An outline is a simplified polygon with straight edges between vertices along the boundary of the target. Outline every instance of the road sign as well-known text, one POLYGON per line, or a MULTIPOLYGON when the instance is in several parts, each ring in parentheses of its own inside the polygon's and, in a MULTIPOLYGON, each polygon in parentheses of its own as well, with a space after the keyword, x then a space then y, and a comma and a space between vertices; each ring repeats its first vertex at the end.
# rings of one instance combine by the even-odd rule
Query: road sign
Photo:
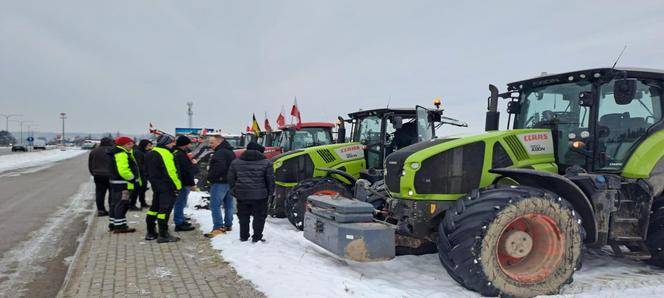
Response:
POLYGON ((34 138, 31 136, 27 138, 27 141, 31 143, 32 142, 34 141, 34 138))

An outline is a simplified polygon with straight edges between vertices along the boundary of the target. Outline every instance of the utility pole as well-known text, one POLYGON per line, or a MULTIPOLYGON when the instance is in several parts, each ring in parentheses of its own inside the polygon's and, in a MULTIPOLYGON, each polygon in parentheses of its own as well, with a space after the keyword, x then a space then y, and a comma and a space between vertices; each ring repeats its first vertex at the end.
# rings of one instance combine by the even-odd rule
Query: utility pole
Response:
POLYGON ((193 114, 194 114, 192 109, 193 105, 193 102, 189 101, 191 102, 187 102, 188 110, 187 109, 188 121, 188 126, 189 128, 193 128, 193 114))
POLYGON ((0 116, 5 117, 6 121, 6 131, 9 132, 8 128, 8 124, 11 117, 19 117, 24 115, 18 114, 0 114, 0 116))
POLYGON ((26 123, 30 123, 34 121, 28 120, 11 120, 19 123, 20 129, 20 138, 18 144, 23 144, 24 140, 23 139, 23 125, 26 123))
POLYGON ((67 119, 66 114, 67 113, 61 112, 60 115, 60 119, 62 119, 62 130, 61 141, 61 145, 64 146, 65 136, 65 119, 67 119))

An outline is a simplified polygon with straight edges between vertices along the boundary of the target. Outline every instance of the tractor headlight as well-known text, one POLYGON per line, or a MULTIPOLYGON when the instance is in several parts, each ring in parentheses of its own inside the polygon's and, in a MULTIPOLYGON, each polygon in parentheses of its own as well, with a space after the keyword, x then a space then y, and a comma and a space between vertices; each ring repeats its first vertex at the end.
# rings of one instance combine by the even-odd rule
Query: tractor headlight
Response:
POLYGON ((419 169, 420 165, 418 162, 414 162, 410 163, 410 165, 411 169, 415 170, 419 169))
POLYGON ((408 193, 409 196, 413 196, 414 195, 414 191, 413 190, 409 190, 408 193))

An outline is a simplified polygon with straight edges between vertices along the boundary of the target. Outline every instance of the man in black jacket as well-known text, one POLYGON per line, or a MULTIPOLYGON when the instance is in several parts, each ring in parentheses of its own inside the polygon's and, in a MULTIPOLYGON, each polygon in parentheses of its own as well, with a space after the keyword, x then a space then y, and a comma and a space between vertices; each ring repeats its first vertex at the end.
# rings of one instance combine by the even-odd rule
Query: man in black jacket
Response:
POLYGON ((222 234, 232 229, 233 213, 233 198, 231 195, 227 177, 228 169, 231 163, 235 158, 233 147, 219 134, 213 135, 209 138, 209 145, 214 151, 210 159, 207 179, 210 184, 210 206, 213 222, 213 228, 211 232, 205 234, 206 237, 211 238, 222 234), (222 203, 225 210, 223 217, 221 213, 221 209, 222 203))
POLYGON ((182 187, 176 199, 173 212, 174 216, 175 231, 190 231, 196 228, 186 220, 184 214, 184 209, 187 204, 187 199, 190 192, 191 188, 195 187, 194 173, 195 167, 194 163, 189 156, 189 147, 191 140, 185 136, 179 136, 176 141, 174 155, 175 163, 179 173, 179 177, 182 183, 182 187))
POLYGON ((133 152, 135 159, 138 164, 139 170, 141 174, 143 182, 141 186, 137 188, 131 193, 130 200, 130 206, 129 210, 138 211, 145 207, 151 207, 147 203, 145 199, 145 194, 148 189, 147 184, 147 169, 145 163, 145 154, 152 149, 152 142, 146 139, 142 139, 137 146, 134 147, 133 152), (136 206, 137 201, 140 201, 140 208, 136 206))
POLYGON ((247 150, 237 159, 233 161, 229 169, 228 180, 233 193, 237 199, 237 208, 240 225, 240 241, 247 241, 249 237, 249 229, 250 217, 253 217, 252 229, 253 228, 252 242, 263 241, 263 232, 268 206, 268 197, 274 193, 274 175, 272 167, 272 162, 263 156, 264 147, 254 142, 247 144, 247 150))
POLYGON ((146 216, 147 232, 145 239, 150 240, 157 239, 158 243, 176 242, 180 239, 171 235, 168 231, 168 224, 169 218, 176 196, 176 192, 181 189, 181 183, 171 150, 175 144, 175 137, 165 134, 161 134, 157 140, 157 146, 146 155, 146 161, 149 179, 153 189, 154 194, 152 204, 146 216), (156 233, 155 225, 155 221, 158 222, 159 234, 156 233))
POLYGON ((96 200, 96 204, 98 211, 97 216, 106 216, 110 213, 105 209, 105 201, 106 193, 109 193, 109 207, 110 205, 110 189, 109 180, 111 164, 111 157, 108 153, 113 149, 114 143, 112 139, 107 137, 101 139, 99 146, 91 151, 89 155, 88 165, 90 174, 93 176, 95 185, 96 200))

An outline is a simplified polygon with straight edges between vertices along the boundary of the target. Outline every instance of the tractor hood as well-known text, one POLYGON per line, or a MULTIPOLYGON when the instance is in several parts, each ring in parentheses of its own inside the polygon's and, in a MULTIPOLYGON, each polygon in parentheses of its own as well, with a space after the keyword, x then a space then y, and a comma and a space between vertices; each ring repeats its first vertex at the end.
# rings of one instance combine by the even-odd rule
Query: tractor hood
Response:
POLYGON ((397 198, 431 200, 454 200, 476 188, 491 184, 497 175, 487 172, 493 168, 514 167, 533 168, 553 172, 557 171, 554 155, 554 142, 551 131, 547 129, 522 129, 520 130, 498 131, 481 133, 459 137, 440 138, 406 147, 388 156, 385 163, 385 179, 387 187, 392 196, 397 198))
POLYGON ((318 169, 323 168, 339 169, 354 176, 359 176, 359 171, 365 167, 364 152, 364 146, 359 143, 344 143, 340 144, 333 144, 310 147, 283 154, 273 158, 276 184, 284 186, 292 186, 296 185, 298 181, 316 176, 324 176, 324 172, 318 169))

